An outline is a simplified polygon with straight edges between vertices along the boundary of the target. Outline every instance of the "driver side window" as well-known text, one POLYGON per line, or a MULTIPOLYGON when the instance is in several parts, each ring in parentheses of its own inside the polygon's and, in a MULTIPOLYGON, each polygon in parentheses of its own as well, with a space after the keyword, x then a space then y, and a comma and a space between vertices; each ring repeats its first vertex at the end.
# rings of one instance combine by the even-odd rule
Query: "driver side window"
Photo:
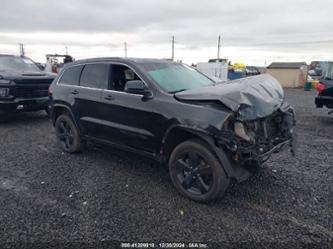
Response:
POLYGON ((136 80, 140 80, 140 78, 135 74, 133 70, 132 70, 126 66, 122 65, 111 65, 111 75, 110 86, 110 90, 121 91, 123 92, 127 81, 136 80))

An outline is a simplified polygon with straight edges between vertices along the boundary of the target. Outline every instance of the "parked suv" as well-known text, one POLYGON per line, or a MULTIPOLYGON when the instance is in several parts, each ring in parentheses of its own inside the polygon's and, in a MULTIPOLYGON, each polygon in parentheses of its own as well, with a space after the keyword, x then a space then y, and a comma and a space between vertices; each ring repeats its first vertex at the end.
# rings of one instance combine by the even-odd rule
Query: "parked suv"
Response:
POLYGON ((34 111, 47 109, 49 99, 48 94, 48 88, 55 77, 54 75, 42 72, 33 61, 26 57, 23 57, 11 55, 0 55, 0 121, 1 121, 7 118, 9 114, 15 113, 19 111, 34 111))
MULTIPOLYGON (((333 79, 331 78, 322 78, 318 84, 317 87, 318 94, 315 99, 315 101, 316 107, 321 108, 322 108, 325 106, 326 108, 333 109, 333 79)), ((330 111, 330 113, 333 113, 333 111, 330 111)))
POLYGON ((50 88, 52 110, 51 115, 59 143, 64 151, 71 153, 81 151, 84 141, 94 141, 134 152, 168 163, 171 179, 180 193, 196 201, 209 201, 224 193, 232 177, 241 182, 250 175, 248 167, 266 162, 270 155, 294 144, 294 130, 295 121, 293 109, 285 102, 282 88, 275 79, 267 75, 250 77, 223 84, 217 84, 191 67, 178 63, 162 60, 144 59, 101 58, 78 61, 67 65, 53 83, 50 88))

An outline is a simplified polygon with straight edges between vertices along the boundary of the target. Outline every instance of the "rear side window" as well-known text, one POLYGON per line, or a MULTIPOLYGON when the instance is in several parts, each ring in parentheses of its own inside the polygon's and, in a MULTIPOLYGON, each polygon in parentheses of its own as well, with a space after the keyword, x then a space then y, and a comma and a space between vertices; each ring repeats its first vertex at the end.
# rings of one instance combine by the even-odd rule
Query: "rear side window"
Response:
POLYGON ((109 69, 108 71, 109 65, 107 64, 90 64, 85 66, 82 72, 80 80, 80 86, 95 88, 103 89, 107 89, 108 87, 108 75, 109 69))
POLYGON ((73 66, 75 67, 71 67, 67 69, 66 68, 59 82, 61 84, 74 85, 78 85, 79 83, 80 76, 83 66, 73 66))

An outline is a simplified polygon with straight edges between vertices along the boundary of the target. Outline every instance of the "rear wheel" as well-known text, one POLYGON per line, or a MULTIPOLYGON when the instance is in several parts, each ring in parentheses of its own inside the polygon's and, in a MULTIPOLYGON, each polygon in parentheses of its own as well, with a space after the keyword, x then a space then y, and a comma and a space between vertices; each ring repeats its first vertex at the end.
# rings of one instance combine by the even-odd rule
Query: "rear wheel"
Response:
POLYGON ((178 145, 172 152, 169 162, 169 169, 171 178, 173 183, 179 192, 185 196, 195 201, 203 202, 207 202, 215 198, 220 195, 223 195, 229 184, 229 179, 225 173, 222 165, 217 159, 212 151, 207 148, 207 145, 199 140, 189 140, 178 145))
POLYGON ((65 152, 72 153, 79 152, 81 149, 81 137, 78 129, 70 116, 66 114, 61 114, 57 119, 55 125, 56 132, 57 138, 62 148, 65 152))

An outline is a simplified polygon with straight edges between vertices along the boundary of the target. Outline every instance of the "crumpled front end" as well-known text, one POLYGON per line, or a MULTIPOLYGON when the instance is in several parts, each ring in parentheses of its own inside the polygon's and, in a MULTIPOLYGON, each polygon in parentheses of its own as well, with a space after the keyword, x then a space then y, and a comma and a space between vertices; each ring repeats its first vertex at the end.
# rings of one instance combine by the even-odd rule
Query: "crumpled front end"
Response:
POLYGON ((293 153, 295 149, 296 136, 294 130, 296 124, 294 111, 290 105, 285 102, 283 89, 278 81, 268 74, 244 78, 219 84, 212 86, 197 88, 177 93, 174 97, 182 101, 196 101, 200 103, 215 102, 219 103, 230 111, 229 115, 216 139, 221 146, 226 147, 226 151, 230 151, 230 157, 241 164, 251 161, 255 161, 261 163, 267 160, 272 153, 280 151, 282 148, 290 146, 293 153))
POLYGON ((220 145, 226 146, 231 155, 230 155, 234 161, 243 164, 250 162, 262 163, 269 159, 272 154, 280 151, 285 148, 289 148, 292 153, 295 154, 296 136, 295 129, 296 121, 294 112, 291 106, 286 103, 284 103, 278 110, 265 117, 247 121, 243 120, 241 121, 236 119, 237 113, 226 122, 222 132, 218 140, 220 145))

